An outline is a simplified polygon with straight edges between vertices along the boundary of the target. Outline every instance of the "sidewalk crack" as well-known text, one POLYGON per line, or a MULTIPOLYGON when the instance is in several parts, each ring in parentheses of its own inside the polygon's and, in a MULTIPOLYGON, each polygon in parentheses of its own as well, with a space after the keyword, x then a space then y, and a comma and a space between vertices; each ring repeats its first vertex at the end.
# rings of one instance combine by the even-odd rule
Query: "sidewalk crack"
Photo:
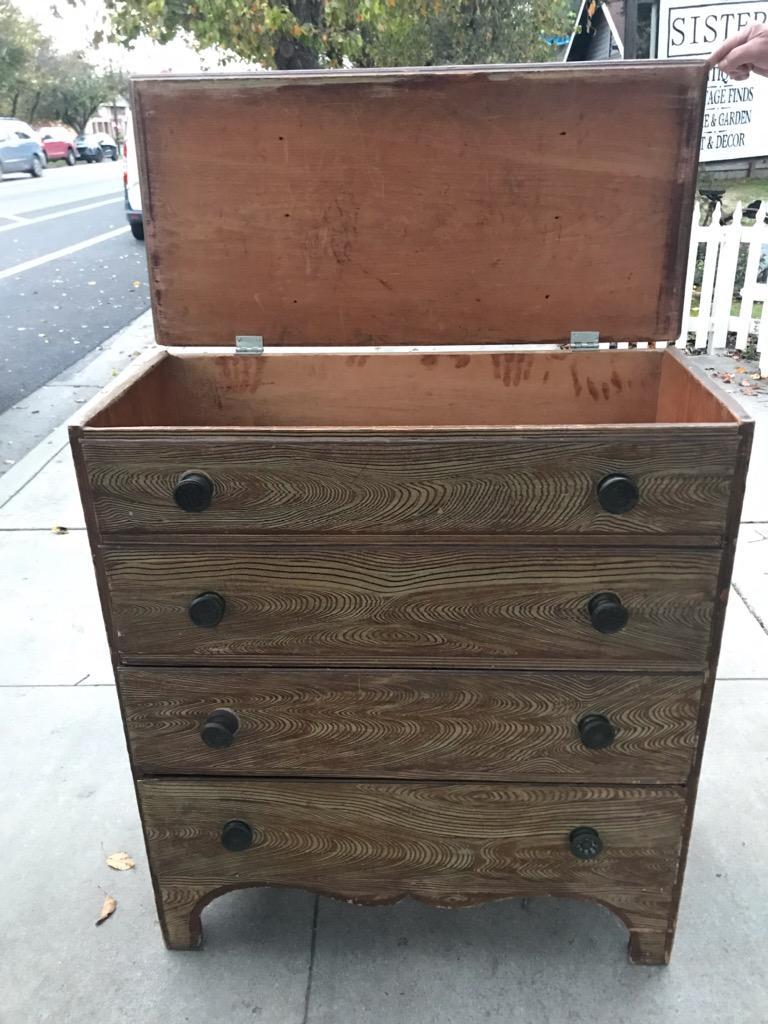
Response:
POLYGON ((764 632, 768 635, 768 626, 759 614, 736 583, 732 584, 734 590, 741 599, 751 614, 756 620, 764 632))
POLYGON ((314 902, 309 964, 306 991, 305 990, 304 1010, 301 1024, 307 1024, 311 994, 316 947, 317 929, 319 902, 319 896, 316 895, 314 902))

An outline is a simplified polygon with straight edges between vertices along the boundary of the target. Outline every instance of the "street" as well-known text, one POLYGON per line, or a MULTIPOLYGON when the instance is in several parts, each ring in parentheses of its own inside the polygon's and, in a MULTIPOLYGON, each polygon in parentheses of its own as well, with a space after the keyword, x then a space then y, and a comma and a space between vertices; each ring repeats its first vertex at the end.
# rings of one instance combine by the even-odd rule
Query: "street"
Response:
POLYGON ((122 183, 122 161, 49 167, 39 180, 25 175, 7 175, 0 183, 0 414, 80 359, 149 307, 144 244, 133 239, 125 219, 122 183))

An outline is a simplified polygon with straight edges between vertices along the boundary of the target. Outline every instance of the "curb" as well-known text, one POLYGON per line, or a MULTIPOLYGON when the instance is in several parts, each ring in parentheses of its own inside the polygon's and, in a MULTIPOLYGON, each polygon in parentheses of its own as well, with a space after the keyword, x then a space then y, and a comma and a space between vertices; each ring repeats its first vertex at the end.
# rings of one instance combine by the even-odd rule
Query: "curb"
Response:
POLYGON ((0 510, 6 505, 38 475, 63 449, 68 441, 66 425, 64 424, 55 429, 49 436, 6 472, 0 479, 0 510))
POLYGON ((86 398, 99 391, 142 355, 154 341, 151 312, 147 310, 82 359, 0 415, 0 435, 10 433, 11 425, 27 418, 27 414, 22 409, 41 401, 42 397, 61 391, 66 412, 62 421, 61 409, 54 410, 55 420, 44 437, 35 446, 0 477, 0 509, 6 504, 42 471, 49 462, 57 456, 68 443, 67 426, 68 419, 83 408, 82 399, 67 400, 66 389, 84 389, 86 398))

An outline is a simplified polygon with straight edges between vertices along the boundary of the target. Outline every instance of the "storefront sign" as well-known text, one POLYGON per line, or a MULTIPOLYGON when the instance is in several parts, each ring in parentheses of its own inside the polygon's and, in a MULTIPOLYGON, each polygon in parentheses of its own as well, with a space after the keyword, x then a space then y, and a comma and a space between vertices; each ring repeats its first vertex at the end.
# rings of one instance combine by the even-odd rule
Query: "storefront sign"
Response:
MULTIPOLYGON (((735 82, 715 68, 710 74, 702 136, 701 161, 709 161, 768 156, 768 79, 753 74, 746 82, 735 82)), ((768 23, 768 0, 727 0, 719 3, 691 0, 683 4, 675 0, 660 0, 658 54, 660 58, 707 57, 727 38, 752 21, 768 23)))

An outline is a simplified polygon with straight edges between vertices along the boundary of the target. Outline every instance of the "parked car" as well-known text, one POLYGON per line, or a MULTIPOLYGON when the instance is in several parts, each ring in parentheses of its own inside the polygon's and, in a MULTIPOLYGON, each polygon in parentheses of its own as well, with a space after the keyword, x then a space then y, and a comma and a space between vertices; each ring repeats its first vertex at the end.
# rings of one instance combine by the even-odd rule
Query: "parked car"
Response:
POLYGON ((76 136, 75 145, 79 159, 84 159, 87 163, 100 162, 106 158, 116 161, 118 157, 118 144, 112 137, 105 133, 90 133, 76 136))
POLYGON ((77 151, 74 141, 74 133, 62 126, 51 126, 39 128, 39 135, 47 161, 56 160, 65 160, 70 167, 75 164, 77 157, 77 151))
POLYGON ((26 123, 10 117, 0 117, 0 181, 4 173, 17 172, 28 172, 34 177, 41 177, 46 162, 45 155, 40 141, 34 130, 26 123))
POLYGON ((132 118, 129 118, 126 130, 126 137, 123 147, 123 176, 126 216, 133 236, 138 240, 144 240, 144 230, 139 181, 139 171, 134 138, 132 118))

